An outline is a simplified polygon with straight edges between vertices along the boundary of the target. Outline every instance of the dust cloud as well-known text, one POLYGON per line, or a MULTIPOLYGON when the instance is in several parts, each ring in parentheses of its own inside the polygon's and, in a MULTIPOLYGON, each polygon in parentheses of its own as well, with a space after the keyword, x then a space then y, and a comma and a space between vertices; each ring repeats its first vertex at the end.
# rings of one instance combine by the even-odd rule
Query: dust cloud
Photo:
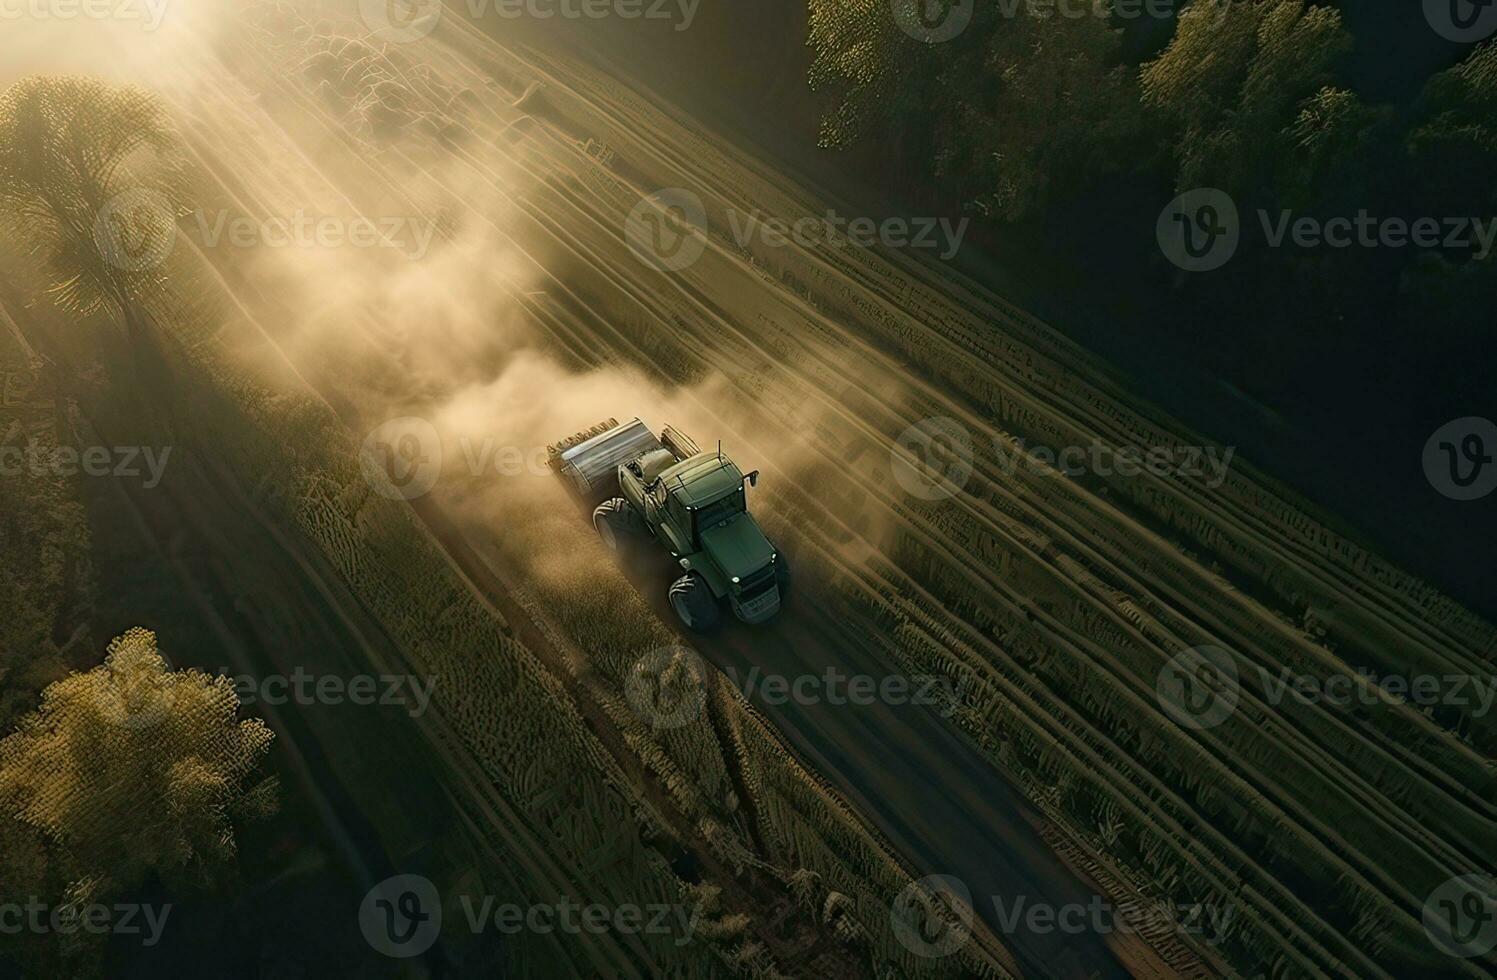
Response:
MULTIPOLYGON (((239 303, 309 384, 357 406, 356 444, 388 419, 417 417, 433 425, 441 438, 444 498, 468 521, 498 527, 532 520, 542 507, 555 511, 560 485, 544 466, 545 447, 608 418, 677 425, 707 446, 722 442, 745 470, 772 466, 784 474, 807 476, 819 465, 811 434, 832 412, 804 401, 794 429, 766 428, 763 410, 719 373, 672 385, 639 368, 613 361, 601 346, 581 359, 559 342, 562 333, 591 340, 597 328, 562 300, 571 257, 537 237, 521 203, 569 165, 541 141, 522 151, 514 140, 538 102, 494 79, 450 78, 446 86, 465 94, 464 133, 457 146, 411 133, 377 141, 292 62, 266 65, 276 76, 246 77, 244 49, 262 42, 237 19, 246 7, 209 0, 160 0, 162 17, 153 31, 130 22, 29 20, 7 26, 7 48, 20 54, 5 66, 6 80, 35 71, 88 73, 160 92, 184 126, 201 179, 202 199, 178 227, 203 260, 222 269, 239 303), (351 246, 355 228, 372 231, 377 245, 351 246), (328 226, 340 242, 319 237, 328 226)), ((409 79, 410 53, 387 59, 388 46, 373 45, 363 68, 409 79)), ((354 16, 331 21, 345 37, 367 37, 354 16)), ((310 5, 301 37, 310 36, 312 19, 336 12, 322 3, 310 5)), ((298 47, 282 45, 273 55, 299 61, 298 47)), ((771 367, 755 383, 778 384, 771 367)), ((552 549, 547 561, 569 560, 552 549)))

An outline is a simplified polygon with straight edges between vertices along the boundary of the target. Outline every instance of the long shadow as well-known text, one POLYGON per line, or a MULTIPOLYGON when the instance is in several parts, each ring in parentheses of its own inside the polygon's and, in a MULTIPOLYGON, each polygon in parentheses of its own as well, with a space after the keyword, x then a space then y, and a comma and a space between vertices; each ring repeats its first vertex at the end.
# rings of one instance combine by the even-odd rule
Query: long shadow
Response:
POLYGON ((906 676, 883 652, 849 640, 839 624, 838 601, 799 576, 778 618, 755 628, 725 616, 723 626, 707 636, 686 632, 665 598, 677 571, 668 559, 647 549, 623 562, 625 574, 660 618, 677 630, 683 642, 716 666, 781 733, 807 766, 824 776, 887 838, 917 873, 954 875, 970 889, 974 910, 1019 959, 1026 976, 1073 979, 1130 976, 1098 930, 1062 931, 1051 917, 1049 928, 1033 928, 1029 909, 1091 908, 1097 897, 1049 848, 1039 833, 1040 817, 1022 794, 985 758, 947 716, 940 699, 912 683, 909 696, 850 698, 846 677, 872 677, 881 688, 886 678, 906 676), (829 669, 845 680, 835 683, 801 684, 805 696, 787 696, 782 685, 765 686, 765 677, 826 679, 829 669))

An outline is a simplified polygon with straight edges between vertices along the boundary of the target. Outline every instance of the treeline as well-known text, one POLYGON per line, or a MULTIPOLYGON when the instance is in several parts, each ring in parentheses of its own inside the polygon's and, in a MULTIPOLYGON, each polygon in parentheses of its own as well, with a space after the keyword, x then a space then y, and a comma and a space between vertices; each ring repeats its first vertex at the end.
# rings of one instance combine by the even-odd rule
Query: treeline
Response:
POLYGON ((1447 242, 1449 219, 1488 219, 1494 214, 1490 178, 1497 165, 1497 43, 1487 41, 1394 105, 1361 96, 1347 65, 1355 40, 1335 7, 1296 0, 1190 0, 1174 21, 1030 14, 1024 3, 977 3, 971 23, 953 39, 928 45, 904 33, 884 0, 809 0, 812 87, 836 97, 820 135, 826 147, 873 141, 896 160, 903 186, 934 188, 938 203, 982 218, 993 241, 1009 242, 1012 253, 1054 257, 1102 287, 1095 302, 1116 301, 1163 338, 1190 345, 1197 362, 1274 405, 1330 412, 1342 397, 1370 402, 1367 381, 1383 381, 1377 395, 1410 417, 1471 414, 1478 380, 1459 366, 1478 355, 1497 276, 1475 233, 1466 245, 1447 242), (1240 213, 1241 243, 1232 261, 1210 273, 1184 274, 1166 260, 1155 240, 1155 221, 1173 195, 1206 186, 1230 193, 1240 213), (1440 219, 1439 247, 1302 247, 1287 238, 1275 246, 1263 225, 1280 226, 1286 210, 1298 218, 1440 219))

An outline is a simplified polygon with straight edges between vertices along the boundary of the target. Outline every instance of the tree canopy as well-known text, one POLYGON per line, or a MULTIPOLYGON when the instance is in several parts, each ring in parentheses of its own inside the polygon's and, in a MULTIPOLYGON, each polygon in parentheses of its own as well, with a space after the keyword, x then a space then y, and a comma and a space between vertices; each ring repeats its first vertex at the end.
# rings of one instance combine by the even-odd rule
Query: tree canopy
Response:
POLYGON ((0 216, 24 245, 46 252, 52 275, 52 291, 62 308, 82 314, 103 310, 125 314, 159 285, 162 275, 151 253, 172 239, 184 175, 176 135, 158 100, 140 89, 112 87, 96 79, 64 76, 31 76, 14 83, 0 95, 0 216))
POLYGON ((61 870, 73 891, 101 895, 137 885, 151 877, 206 881, 235 854, 235 821, 263 815, 274 807, 275 782, 253 779, 274 738, 261 720, 237 720, 238 701, 230 681, 194 670, 170 671, 150 631, 136 628, 112 641, 102 666, 72 675, 45 688, 39 709, 22 719, 16 731, 0 741, 0 822, 16 821, 43 841, 54 871, 61 870))

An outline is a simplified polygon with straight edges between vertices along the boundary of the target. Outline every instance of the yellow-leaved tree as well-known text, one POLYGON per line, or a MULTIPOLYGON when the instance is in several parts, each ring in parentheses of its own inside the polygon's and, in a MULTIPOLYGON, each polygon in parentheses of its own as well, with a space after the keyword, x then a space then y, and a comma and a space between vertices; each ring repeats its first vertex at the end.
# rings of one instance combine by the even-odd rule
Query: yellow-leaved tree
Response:
POLYGON ((111 642, 103 665, 62 679, 44 690, 39 709, 23 718, 15 732, 0 741, 0 840, 8 845, 0 860, 0 901, 24 901, 34 895, 55 903, 79 906, 101 901, 154 879, 170 884, 208 882, 225 869, 236 851, 235 826, 274 811, 278 792, 274 778, 258 778, 257 771, 275 736, 259 719, 238 720, 238 700, 229 679, 193 670, 172 671, 158 650, 154 633, 134 628, 111 642))

